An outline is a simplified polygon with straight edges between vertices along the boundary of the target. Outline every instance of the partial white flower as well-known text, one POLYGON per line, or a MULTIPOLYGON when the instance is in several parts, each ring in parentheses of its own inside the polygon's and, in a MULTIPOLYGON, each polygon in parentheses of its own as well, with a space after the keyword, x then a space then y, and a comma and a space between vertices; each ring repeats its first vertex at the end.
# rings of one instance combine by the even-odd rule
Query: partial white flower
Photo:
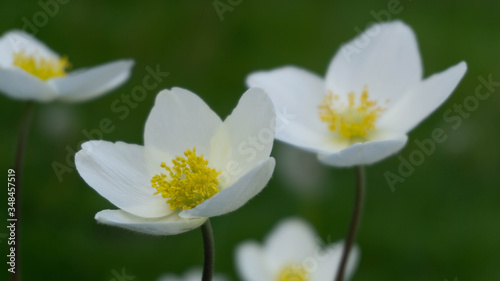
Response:
MULTIPOLYGON (((260 245, 256 242, 245 242, 238 246, 236 253, 237 268, 243 280, 248 281, 331 281, 335 278, 342 254, 343 244, 340 242, 323 246, 321 241, 310 225, 298 218, 290 218, 279 223, 266 239, 263 246, 260 245)), ((346 273, 346 280, 350 279, 357 265, 359 258, 359 251, 357 247, 353 247, 347 264, 346 273)))
POLYGON ((96 214, 96 220, 101 223, 156 235, 169 235, 181 233, 196 228, 205 222, 207 218, 228 213, 238 209, 263 189, 271 177, 275 164, 274 158, 269 157, 273 145, 275 114, 271 99, 260 89, 252 88, 245 93, 232 113, 224 122, 195 94, 180 88, 161 91, 156 98, 155 104, 147 120, 144 135, 144 146, 120 142, 90 141, 83 144, 82 149, 75 156, 77 170, 86 182, 100 194, 121 210, 105 210, 96 214))
POLYGON ((319 160, 326 164, 334 166, 348 166, 370 164, 381 160, 399 151, 407 143, 407 134, 446 100, 460 81, 467 69, 466 63, 462 62, 444 71, 425 79, 422 78, 422 65, 416 39, 412 29, 400 21, 375 24, 350 42, 342 46, 331 62, 325 79, 304 69, 288 66, 269 71, 255 72, 246 77, 248 86, 263 88, 270 96, 277 108, 285 107, 295 118, 281 130, 276 133, 276 138, 287 143, 318 154, 319 160))
POLYGON ((91 99, 110 91, 121 85, 129 78, 133 64, 133 60, 120 60, 91 68, 67 72, 70 65, 68 59, 57 54, 44 44, 26 32, 13 30, 0 37, 0 91, 13 99, 30 100, 45 102, 56 100, 68 102, 77 102, 91 99))
MULTIPOLYGON (((160 277, 157 281, 200 281, 202 278, 202 269, 198 268, 197 268, 186 271, 182 276, 178 276, 173 274, 165 274, 160 277)), ((213 278, 212 276, 212 281, 230 281, 224 275, 220 274, 214 274, 213 278)))

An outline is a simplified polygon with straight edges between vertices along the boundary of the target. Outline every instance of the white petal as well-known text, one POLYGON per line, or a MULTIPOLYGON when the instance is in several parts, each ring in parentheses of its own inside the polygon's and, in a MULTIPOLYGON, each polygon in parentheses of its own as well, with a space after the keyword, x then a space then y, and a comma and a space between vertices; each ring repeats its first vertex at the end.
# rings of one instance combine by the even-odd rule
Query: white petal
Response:
POLYGON ((145 162, 145 157, 144 147, 138 145, 128 144, 120 142, 114 143, 103 141, 90 141, 82 144, 82 149, 75 156, 75 163, 78 171, 86 183, 114 205, 132 214, 143 217, 156 218, 165 216, 173 212, 166 203, 166 199, 162 198, 161 195, 153 195, 156 191, 151 185, 150 181, 153 175, 148 174, 147 164, 145 162))
POLYGON ((4 68, 0 67, 0 92, 4 93, 8 96, 14 99, 27 100, 33 100, 41 102, 47 102, 55 99, 56 95, 55 90, 49 85, 42 80, 18 68, 4 68))
POLYGON ((395 139, 371 141, 363 143, 357 143, 337 152, 329 154, 320 154, 318 157, 321 162, 330 166, 345 167, 360 165, 368 165, 382 160, 397 152, 404 147, 407 141, 407 136, 402 136, 395 139))
POLYGON ((4 34, 0 39, 0 67, 8 67, 12 66, 13 60, 13 53, 24 51, 26 55, 38 55, 45 58, 49 58, 56 59, 60 57, 43 43, 31 35, 23 31, 19 30, 13 30, 4 34))
POLYGON ((174 88, 170 90, 164 90, 159 93, 156 98, 155 104, 148 117, 145 128, 144 138, 145 146, 153 146, 173 156, 182 156, 186 150, 196 147, 197 155, 203 154, 208 155, 210 150, 210 140, 214 136, 217 129, 222 123, 221 119, 206 105, 202 99, 190 91, 179 88, 174 88))
POLYGON ((265 187, 272 175, 275 165, 275 161, 272 157, 260 162, 256 166, 241 177, 232 185, 220 191, 211 198, 206 200, 194 208, 193 209, 185 210, 180 213, 180 216, 185 218, 198 217, 210 217, 222 215, 233 211, 241 207, 257 194, 265 187))
POLYGON ((134 60, 119 60, 94 67, 71 72, 66 77, 55 78, 48 81, 56 90, 58 92, 59 100, 69 102, 77 102, 91 99, 113 90, 125 82, 130 77, 131 69, 134 63, 134 60))
MULTIPOLYGON (((340 242, 338 243, 328 245, 325 249, 320 251, 320 252, 312 258, 316 262, 316 266, 310 270, 311 280, 333 280, 337 274, 340 262, 344 244, 340 242)), ((359 250, 355 245, 351 250, 347 264, 344 276, 344 280, 350 280, 358 263, 359 259, 359 250)), ((311 265, 314 262, 310 262, 311 265)))
POLYGON ((300 265, 309 257, 314 256, 315 252, 320 250, 318 236, 310 225, 301 219, 295 218, 285 220, 278 224, 267 238, 265 242, 265 249, 266 253, 269 258, 269 262, 273 272, 277 275, 282 269, 284 265, 295 264, 300 265))
MULTIPOLYGON (((328 135, 326 134, 322 137, 310 135, 307 135, 307 132, 298 127, 296 127, 292 124, 289 125, 294 128, 294 135, 289 135, 285 137, 276 138, 295 147, 302 149, 306 151, 315 153, 320 154, 326 154, 333 151, 339 151, 346 147, 343 143, 331 141, 331 133, 328 135)), ((325 129, 327 126, 325 123, 325 129)))
POLYGON ((144 147, 144 149, 146 160, 146 164, 150 175, 157 175, 161 173, 166 173, 165 169, 161 167, 161 163, 163 162, 167 164, 168 166, 172 166, 172 162, 173 157, 165 152, 153 147, 144 147))
POLYGON ((248 76, 246 82, 248 86, 262 88, 270 97, 274 104, 277 116, 276 133, 276 138, 285 142, 289 142, 304 143, 312 147, 317 146, 316 141, 324 137, 328 132, 327 127, 320 121, 318 108, 326 92, 323 79, 313 73, 293 66, 279 68, 271 71, 255 72, 248 76))
POLYGON ((382 115, 378 123, 379 127, 384 129, 405 134, 410 131, 421 122, 442 104, 449 97, 464 75, 467 69, 466 62, 462 62, 428 78, 404 95, 405 96, 382 115))
POLYGON ((345 45, 337 52, 331 63, 327 72, 326 81, 327 89, 338 95, 346 95, 352 91, 359 95, 366 84, 371 98, 381 101, 389 100, 394 102, 413 85, 420 82, 422 75, 422 66, 416 38, 410 27, 399 21, 395 21, 374 25, 345 45))
POLYGON ((236 263, 237 269, 240 275, 244 281, 265 281, 273 279, 273 274, 269 271, 268 266, 266 262, 266 258, 261 247, 257 243, 253 242, 244 242, 246 243, 240 244, 236 250, 236 263))
POLYGON ((260 88, 251 88, 244 93, 236 107, 219 128, 211 142, 211 147, 209 164, 231 178, 230 180, 225 182, 226 186, 237 180, 241 176, 254 167, 256 163, 269 158, 274 141, 275 114, 273 104, 267 95, 260 88))
POLYGON ((108 225, 115 226, 142 233, 154 235, 174 235, 189 231, 202 225, 206 220, 206 218, 188 219, 182 219, 175 213, 164 217, 156 218, 145 218, 133 215, 121 210, 103 210, 96 214, 95 219, 100 223, 108 225))

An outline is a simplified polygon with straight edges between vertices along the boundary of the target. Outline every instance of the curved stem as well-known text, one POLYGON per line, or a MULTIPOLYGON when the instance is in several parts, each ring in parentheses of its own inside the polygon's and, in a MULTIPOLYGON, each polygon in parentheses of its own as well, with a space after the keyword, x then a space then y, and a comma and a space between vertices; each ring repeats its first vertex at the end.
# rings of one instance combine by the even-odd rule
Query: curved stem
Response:
POLYGON ((335 281, 342 281, 344 277, 345 270, 348 260, 351 249, 354 243, 361 219, 364 199, 365 183, 365 172, 363 166, 357 166, 356 169, 356 193, 354 206, 350 224, 349 229, 347 234, 340 264, 338 269, 337 274, 335 281))
POLYGON ((202 281, 211 281, 212 279, 214 267, 214 260, 215 262, 214 254, 215 250, 214 249, 214 242, 212 230, 209 218, 201 227, 202 234, 203 238, 204 248, 204 265, 203 270, 202 281))
POLYGON ((15 273, 11 275, 11 280, 16 281, 21 280, 20 271, 20 244, 19 233, 20 223, 19 219, 21 214, 21 207, 22 199, 21 195, 22 189, 23 169, 25 149, 30 127, 32 122, 32 118, 34 111, 35 106, 34 102, 27 102, 24 111, 19 132, 18 137, 15 160, 14 167, 16 177, 15 181, 16 185, 15 198, 15 202, 16 206, 14 219, 16 224, 15 231, 15 244, 16 268, 15 273))

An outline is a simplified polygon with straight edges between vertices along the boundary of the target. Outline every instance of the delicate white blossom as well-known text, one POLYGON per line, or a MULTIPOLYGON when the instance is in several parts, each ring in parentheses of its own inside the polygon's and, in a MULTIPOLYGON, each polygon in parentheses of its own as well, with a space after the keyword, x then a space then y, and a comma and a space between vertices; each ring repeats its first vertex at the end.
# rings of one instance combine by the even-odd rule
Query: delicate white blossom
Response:
MULTIPOLYGON (((343 244, 339 242, 323 246, 321 241, 310 225, 298 218, 290 218, 279 223, 266 239, 262 246, 256 242, 245 242, 238 246, 236 253, 237 268, 241 276, 244 281, 331 281, 335 278, 342 254, 343 244)), ((346 280, 350 279, 358 262, 359 256, 359 251, 355 246, 351 251, 346 270, 346 280)))
POLYGON ((87 69, 81 69, 67 72, 71 65, 67 57, 62 57, 53 51, 43 43, 27 33, 22 31, 15 30, 6 33, 0 39, 0 91, 13 99, 30 100, 45 102, 56 100, 68 102, 77 102, 91 99, 110 91, 121 85, 129 78, 134 61, 130 60, 120 60, 87 69))
POLYGON ((238 209, 263 189, 273 173, 275 161, 270 155, 273 143, 275 115, 272 102, 261 89, 249 89, 242 97, 231 115, 224 122, 196 95, 178 87, 158 93, 155 104, 147 120, 144 135, 144 146, 120 142, 92 141, 84 143, 75 158, 78 171, 88 185, 120 209, 116 210, 103 210, 95 215, 98 222, 156 235, 168 235, 181 233, 198 227, 210 217, 222 215, 238 209))
POLYGON ((381 160, 400 150, 407 143, 407 134, 446 100, 462 78, 467 69, 466 62, 461 62, 442 72, 423 79, 422 63, 415 36, 411 28, 399 21, 375 24, 350 42, 342 46, 331 62, 324 79, 309 71, 293 66, 288 66, 272 70, 252 73, 247 78, 247 86, 263 88, 270 96, 276 108, 286 107, 290 113, 296 116, 287 126, 276 134, 276 138, 282 141, 317 154, 320 161, 331 166, 348 166, 370 164, 381 160))

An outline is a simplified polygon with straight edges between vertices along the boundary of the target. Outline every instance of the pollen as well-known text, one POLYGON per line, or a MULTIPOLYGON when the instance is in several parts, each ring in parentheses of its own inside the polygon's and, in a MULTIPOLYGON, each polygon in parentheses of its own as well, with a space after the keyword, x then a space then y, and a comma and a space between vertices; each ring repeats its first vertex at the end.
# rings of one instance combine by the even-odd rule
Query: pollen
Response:
POLYGON ((288 265, 283 268, 279 274, 277 279, 275 280, 278 281, 305 281, 309 280, 309 274, 303 266, 299 265, 295 265, 291 264, 293 265, 288 265))
POLYGON ((191 209, 215 195, 220 190, 218 186, 219 182, 218 177, 222 172, 208 166, 208 160, 204 158, 204 155, 196 156, 196 148, 188 149, 184 152, 184 157, 177 156, 172 161, 173 166, 169 167, 163 161, 160 166, 165 169, 168 173, 156 175, 151 179, 152 187, 158 191, 154 195, 161 194, 163 198, 168 198, 166 203, 170 204, 170 208, 174 210, 184 210, 191 209))
POLYGON ((27 55, 23 49, 22 51, 14 53, 13 65, 14 65, 39 78, 45 81, 53 78, 66 76, 66 70, 71 66, 66 56, 57 59, 51 58, 44 58, 40 56, 36 53, 31 55, 27 55))
POLYGON ((349 93, 347 103, 340 100, 339 96, 334 95, 330 90, 322 100, 322 104, 318 106, 320 121, 327 123, 330 131, 339 133, 342 136, 346 138, 366 137, 369 132, 376 129, 375 123, 377 119, 385 109, 377 105, 376 101, 370 100, 367 87, 365 86, 357 102, 356 100, 356 96, 354 92, 349 93))

